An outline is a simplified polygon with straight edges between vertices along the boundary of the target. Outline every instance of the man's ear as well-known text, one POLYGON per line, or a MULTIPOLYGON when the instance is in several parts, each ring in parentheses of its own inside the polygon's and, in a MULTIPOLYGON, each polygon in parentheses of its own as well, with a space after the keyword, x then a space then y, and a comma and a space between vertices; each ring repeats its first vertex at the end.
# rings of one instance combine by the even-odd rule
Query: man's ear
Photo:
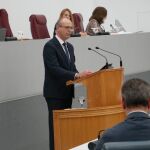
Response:
POLYGON ((123 109, 126 109, 126 106, 124 98, 122 96, 122 103, 123 109))

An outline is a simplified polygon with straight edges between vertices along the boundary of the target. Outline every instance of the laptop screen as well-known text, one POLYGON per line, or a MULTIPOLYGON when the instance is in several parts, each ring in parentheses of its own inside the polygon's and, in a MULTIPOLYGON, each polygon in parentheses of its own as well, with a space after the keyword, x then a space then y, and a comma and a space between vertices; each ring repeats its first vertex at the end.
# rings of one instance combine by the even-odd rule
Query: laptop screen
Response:
POLYGON ((118 29, 118 31, 122 31, 126 32, 125 28, 123 26, 120 22, 119 20, 115 19, 115 24, 118 29))

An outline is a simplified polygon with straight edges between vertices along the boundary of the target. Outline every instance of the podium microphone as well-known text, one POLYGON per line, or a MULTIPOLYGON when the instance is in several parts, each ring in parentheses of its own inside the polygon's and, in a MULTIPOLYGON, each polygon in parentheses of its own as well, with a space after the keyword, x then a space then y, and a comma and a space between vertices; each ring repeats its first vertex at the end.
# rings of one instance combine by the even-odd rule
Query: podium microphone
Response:
POLYGON ((95 48, 103 51, 111 54, 116 56, 120 58, 120 67, 124 66, 123 65, 121 56, 117 54, 103 49, 99 47, 95 47, 95 48))
POLYGON ((103 55, 95 50, 91 48, 89 48, 87 49, 93 51, 104 58, 106 62, 106 65, 102 68, 104 69, 108 69, 109 66, 108 61, 106 57, 106 56, 103 55))

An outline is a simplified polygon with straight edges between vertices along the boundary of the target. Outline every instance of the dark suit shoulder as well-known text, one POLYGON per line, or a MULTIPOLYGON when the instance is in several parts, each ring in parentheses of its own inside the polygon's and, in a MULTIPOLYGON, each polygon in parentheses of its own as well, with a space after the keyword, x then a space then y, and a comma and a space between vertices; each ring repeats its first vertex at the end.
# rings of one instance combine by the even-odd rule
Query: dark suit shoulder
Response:
POLYGON ((129 115, 128 116, 124 121, 107 130, 106 131, 104 135, 108 135, 113 134, 113 138, 114 137, 122 136, 123 133, 126 133, 126 131, 130 131, 131 129, 131 131, 140 129, 145 128, 149 130, 150 130, 150 118, 147 114, 138 112, 137 113, 133 113, 129 115))
POLYGON ((46 43, 44 46, 44 51, 50 50, 49 51, 56 48, 56 44, 58 44, 56 40, 55 39, 54 37, 53 39, 52 39, 47 42, 46 43))
MULTIPOLYGON (((120 123, 109 129, 108 129, 105 131, 100 139, 100 141, 99 139, 96 147, 96 150, 101 150, 102 147, 104 143, 109 142, 117 141, 115 140, 119 138, 117 137, 120 137, 120 133, 122 132, 117 132, 119 131, 117 130, 122 131, 122 128, 124 131, 124 122, 122 122, 120 123)), ((122 137, 122 134, 121 135, 122 137)))
POLYGON ((117 138, 118 134, 123 134, 121 133, 125 131, 123 130, 127 129, 125 128, 126 126, 126 122, 124 121, 120 123, 111 128, 106 130, 103 135, 102 137, 104 138, 108 137, 106 138, 113 136, 113 137, 116 136, 117 138), (122 132, 119 132, 120 131, 122 132), (115 134, 114 135, 114 133, 115 133, 115 134))
POLYGON ((126 119, 126 120, 105 131, 98 143, 97 145, 97 149, 95 150, 100 150, 100 149, 104 143, 109 142, 127 141, 133 141, 146 140, 150 140, 150 134, 149 136, 150 130, 150 119, 147 114, 141 113, 136 113, 129 115, 126 119))
POLYGON ((51 57, 56 55, 57 53, 57 49, 53 43, 53 42, 54 41, 50 40, 44 45, 43 54, 44 60, 49 60, 51 57))
POLYGON ((104 143, 109 142, 129 141, 135 141, 146 140, 150 140, 150 119, 148 115, 144 113, 138 112, 137 112, 129 115, 128 116, 124 121, 105 131, 101 138, 98 142, 96 150, 100 150, 102 147, 104 143))
POLYGON ((52 45, 54 45, 56 42, 57 41, 53 38, 51 39, 50 40, 46 42, 45 46, 52 45))

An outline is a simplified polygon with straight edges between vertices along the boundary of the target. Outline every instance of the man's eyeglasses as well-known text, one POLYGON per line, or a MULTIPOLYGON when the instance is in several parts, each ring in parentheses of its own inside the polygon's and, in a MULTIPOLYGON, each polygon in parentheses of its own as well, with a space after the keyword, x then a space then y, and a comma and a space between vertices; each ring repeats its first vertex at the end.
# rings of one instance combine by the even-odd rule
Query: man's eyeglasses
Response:
POLYGON ((71 26, 60 26, 68 30, 69 28, 69 30, 73 30, 73 27, 71 26))

